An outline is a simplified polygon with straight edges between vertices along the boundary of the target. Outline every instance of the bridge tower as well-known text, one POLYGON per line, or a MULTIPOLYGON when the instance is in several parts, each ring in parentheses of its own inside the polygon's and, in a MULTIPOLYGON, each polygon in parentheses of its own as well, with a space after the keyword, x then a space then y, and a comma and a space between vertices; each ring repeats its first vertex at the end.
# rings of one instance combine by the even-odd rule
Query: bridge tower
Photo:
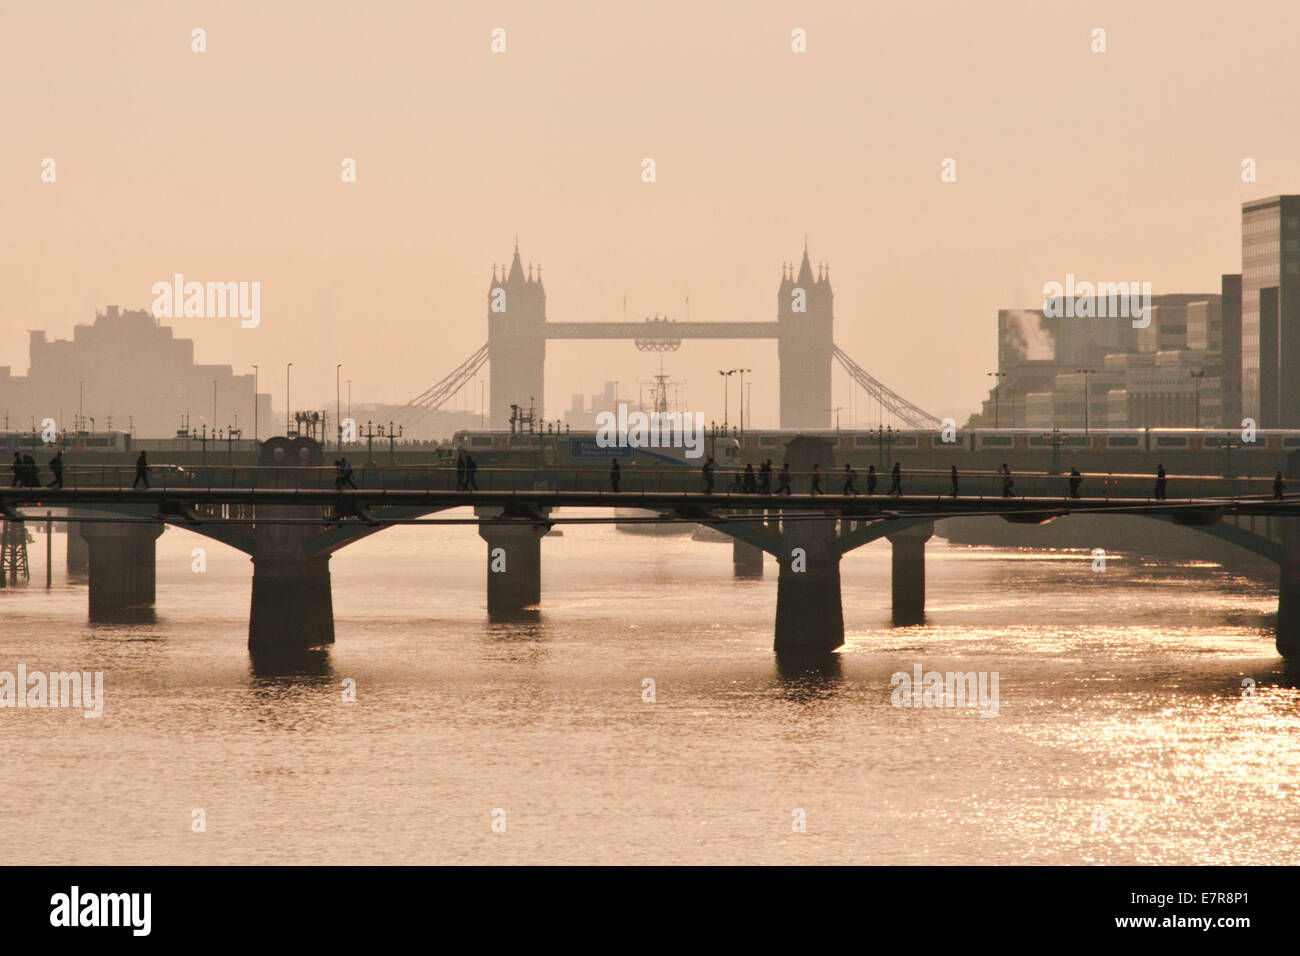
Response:
POLYGON ((534 404, 539 419, 544 418, 545 302, 540 265, 534 280, 531 264, 525 274, 517 244, 508 273, 503 269, 499 279, 495 267, 488 297, 490 388, 489 422, 491 427, 504 427, 512 404, 526 408, 534 404))
POLYGON ((802 261, 797 275, 784 268, 778 298, 778 351, 780 371, 780 428, 825 428, 831 425, 831 368, 833 353, 833 297, 828 274, 822 266, 814 277, 805 242, 802 261))

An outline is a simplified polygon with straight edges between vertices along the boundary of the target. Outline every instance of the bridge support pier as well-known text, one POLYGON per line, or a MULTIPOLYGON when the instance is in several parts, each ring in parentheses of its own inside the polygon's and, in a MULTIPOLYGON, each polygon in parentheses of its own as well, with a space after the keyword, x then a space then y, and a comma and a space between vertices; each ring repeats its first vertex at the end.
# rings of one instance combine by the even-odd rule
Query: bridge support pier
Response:
MULTIPOLYGON (((249 649, 253 652, 296 651, 335 643, 329 554, 311 555, 305 548, 306 541, 320 531, 320 526, 259 524, 252 557, 253 571, 249 632, 249 649)), ((320 509, 275 507, 274 517, 320 517, 320 509)), ((267 518, 270 508, 259 508, 259 514, 267 518)))
POLYGON ((782 521, 774 650, 778 652, 825 652, 840 647, 844 641, 844 630, 840 580, 840 555, 834 548, 836 519, 829 516, 823 520, 801 517, 782 521))
MULTIPOLYGON (((83 577, 89 575, 89 546, 79 530, 83 527, 80 523, 66 522, 63 527, 66 532, 66 564, 68 576, 83 577)), ((76 515, 76 510, 69 508, 68 512, 69 516, 76 515)))
MULTIPOLYGON (((733 573, 735 578, 761 578, 763 574, 763 560, 764 552, 759 548, 733 537, 733 573)), ((739 512, 745 514, 756 514, 752 512, 739 512)))
POLYGON ((1276 646, 1279 653, 1288 660, 1300 660, 1300 518, 1277 518, 1277 524, 1281 530, 1284 549, 1280 569, 1276 646))
POLYGON ((925 623, 925 543, 933 535, 933 523, 911 527, 887 536, 892 546, 892 607, 894 624, 904 626, 925 623))
POLYGON ((89 616, 92 621, 120 619, 123 613, 152 610, 156 599, 156 540, 164 530, 161 526, 149 524, 113 523, 81 523, 75 529, 70 526, 69 535, 76 534, 85 539, 89 580, 89 616))
MULTIPOLYGON (((541 540, 551 528, 543 513, 541 521, 520 520, 507 524, 483 524, 478 527, 479 534, 487 543, 487 608, 490 615, 501 614, 508 615, 540 605, 541 596, 541 540)), ((477 517, 499 517, 503 510, 499 508, 475 508, 477 517)))

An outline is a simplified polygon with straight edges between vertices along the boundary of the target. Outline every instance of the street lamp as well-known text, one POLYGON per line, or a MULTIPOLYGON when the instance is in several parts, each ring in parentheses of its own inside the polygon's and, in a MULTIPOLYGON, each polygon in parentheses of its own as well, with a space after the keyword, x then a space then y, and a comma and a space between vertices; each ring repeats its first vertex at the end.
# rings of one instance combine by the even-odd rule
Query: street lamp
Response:
POLYGON ((1190 373, 1194 383, 1195 395, 1194 401, 1195 407, 1195 427, 1200 430, 1201 424, 1199 394, 1202 380, 1206 374, 1204 370, 1195 370, 1190 373))
POLYGON ((291 430, 292 413, 291 408, 291 380, 290 373, 294 363, 288 362, 286 369, 286 438, 291 430))
POLYGON ((342 434, 341 417, 341 399, 340 374, 342 363, 336 365, 336 419, 337 449, 341 449, 341 438, 342 434))
POLYGON ((999 393, 1000 380, 1006 376, 1007 372, 997 371, 987 372, 987 376, 994 377, 995 381, 993 390, 995 410, 995 430, 1000 427, 1000 423, 999 412, 1000 408, 999 393))
POLYGON ((1090 393, 1089 385, 1090 381, 1089 376, 1098 372, 1094 369, 1075 369, 1076 373, 1084 374, 1085 380, 1085 436, 1089 433, 1090 393))
POLYGON ((728 429, 729 416, 729 379, 730 375, 736 373, 739 369, 732 369, 730 370, 718 370, 719 375, 723 377, 724 391, 724 418, 722 424, 724 435, 728 429))
POLYGON ((740 430, 742 441, 744 437, 745 427, 745 409, 744 405, 745 395, 745 387, 744 376, 746 372, 751 372, 752 369, 737 369, 740 374, 740 394, 739 398, 740 404, 740 430))
POLYGON ((255 442, 259 441, 258 418, 258 377, 259 369, 257 364, 252 365, 255 376, 254 399, 254 413, 255 435, 255 442))

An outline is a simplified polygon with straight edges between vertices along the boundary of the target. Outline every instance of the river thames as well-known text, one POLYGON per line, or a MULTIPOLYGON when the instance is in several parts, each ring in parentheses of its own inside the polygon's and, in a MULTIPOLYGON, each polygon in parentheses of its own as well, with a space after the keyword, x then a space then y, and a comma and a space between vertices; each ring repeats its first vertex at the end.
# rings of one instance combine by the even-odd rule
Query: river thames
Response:
POLYGON ((32 585, 0 594, 0 670, 103 671, 103 717, 71 709, 0 709, 5 771, 0 781, 0 843, 10 864, 277 863, 776 863, 1293 864, 1300 828, 1293 804, 1300 775, 1300 691, 1272 646, 1277 580, 1222 567, 1213 543, 1202 560, 1157 560, 1114 551, 1100 573, 1087 553, 959 547, 932 538, 927 551, 927 624, 897 628, 890 624, 890 545, 882 541, 849 554, 842 564, 846 645, 824 667, 780 666, 771 651, 777 569, 769 556, 762 580, 734 580, 729 545, 621 534, 608 526, 576 526, 543 540, 543 606, 536 620, 490 623, 485 612, 485 544, 470 527, 396 528, 346 548, 332 559, 336 644, 294 665, 252 666, 246 646, 251 567, 246 556, 174 528, 158 539, 157 620, 136 625, 88 625, 85 587, 66 580, 57 535, 54 590, 44 590, 44 539, 36 536, 32 585), (891 705, 891 674, 923 670, 997 673, 999 698, 995 718, 962 708, 902 708, 891 705), (194 572, 194 547, 206 548, 206 571, 194 572))

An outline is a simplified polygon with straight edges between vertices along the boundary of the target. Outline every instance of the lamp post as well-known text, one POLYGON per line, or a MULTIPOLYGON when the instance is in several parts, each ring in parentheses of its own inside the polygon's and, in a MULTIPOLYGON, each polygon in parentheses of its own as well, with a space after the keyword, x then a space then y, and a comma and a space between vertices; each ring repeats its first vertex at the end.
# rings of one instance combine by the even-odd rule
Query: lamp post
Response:
POLYGON ((746 372, 751 372, 752 369, 743 368, 737 370, 740 375, 740 393, 739 397, 740 409, 740 432, 741 438, 743 441, 745 429, 745 408, 744 404, 745 394, 745 387, 744 376, 746 372))
POLYGON ((1076 373, 1084 374, 1085 380, 1085 403, 1085 437, 1089 432, 1089 426, 1090 420, 1089 416, 1090 410, 1090 381, 1089 376, 1096 373, 1096 369, 1076 369, 1076 373))
POLYGON ((1008 373, 1000 371, 993 371, 986 374, 996 380, 993 388, 995 412, 995 431, 1000 427, 1000 420, 999 411, 1000 407, 999 394, 1000 380, 1005 377, 1008 373))
POLYGON ((1195 370, 1190 373, 1194 384, 1195 426, 1199 431, 1201 424, 1199 394, 1202 380, 1206 374, 1204 370, 1195 370))
POLYGON ((723 378, 724 392, 724 418, 722 424, 724 435, 728 429, 729 416, 729 376, 740 370, 732 369, 730 370, 718 370, 719 374, 723 378))
POLYGON ((291 406, 291 370, 294 363, 288 362, 286 369, 286 438, 291 430, 292 415, 291 406))
POLYGON ((336 364, 336 434, 337 438, 336 445, 337 450, 341 450, 342 425, 341 424, 341 400, 340 375, 342 364, 336 364))
POLYGON ((255 377, 254 394, 254 414, 255 436, 255 442, 259 441, 258 400, 258 381, 259 369, 257 365, 252 365, 255 377))

